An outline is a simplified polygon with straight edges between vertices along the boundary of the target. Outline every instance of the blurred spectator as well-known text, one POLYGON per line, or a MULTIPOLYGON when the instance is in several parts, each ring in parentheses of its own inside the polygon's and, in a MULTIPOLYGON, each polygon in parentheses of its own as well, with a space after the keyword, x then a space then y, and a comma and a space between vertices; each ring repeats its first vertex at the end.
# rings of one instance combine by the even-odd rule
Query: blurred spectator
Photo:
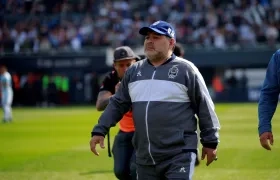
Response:
POLYGON ((268 24, 266 29, 265 36, 267 40, 269 45, 272 46, 274 46, 276 44, 279 34, 279 32, 275 26, 271 23, 269 24, 268 24))
POLYGON ((280 5, 279 0, 170 0, 144 0, 140 1, 126 0, 79 0, 59 0, 55 1, 43 0, 2 0, 0 4, 0 31, 0 52, 45 51, 61 49, 79 51, 85 47, 102 46, 112 46, 112 47, 124 45, 135 46, 142 44, 143 39, 138 34, 139 27, 159 19, 167 20, 173 24, 177 30, 178 42, 190 46, 225 49, 233 47, 254 47, 260 44, 266 44, 273 46, 279 43, 280 17, 280 5))

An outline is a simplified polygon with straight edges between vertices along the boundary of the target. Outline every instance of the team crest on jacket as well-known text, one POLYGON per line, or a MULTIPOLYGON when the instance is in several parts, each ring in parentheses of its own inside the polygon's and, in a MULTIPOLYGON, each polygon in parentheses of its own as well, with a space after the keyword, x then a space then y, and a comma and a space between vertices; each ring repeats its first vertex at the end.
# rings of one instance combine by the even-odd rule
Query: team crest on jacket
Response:
POLYGON ((175 65, 173 66, 169 69, 168 76, 170 79, 174 79, 178 74, 179 70, 177 66, 178 65, 175 65))

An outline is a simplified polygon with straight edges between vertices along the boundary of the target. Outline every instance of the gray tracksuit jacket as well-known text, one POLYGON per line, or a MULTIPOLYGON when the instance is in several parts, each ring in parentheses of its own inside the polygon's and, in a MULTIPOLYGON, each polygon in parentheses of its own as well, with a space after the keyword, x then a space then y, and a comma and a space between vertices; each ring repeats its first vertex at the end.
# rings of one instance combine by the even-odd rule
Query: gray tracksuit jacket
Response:
POLYGON ((156 164, 184 151, 192 151, 197 149, 198 142, 196 130, 197 130, 197 119, 195 115, 197 115, 200 132, 201 142, 205 147, 216 148, 219 141, 219 136, 218 131, 220 127, 219 121, 215 112, 214 106, 202 76, 193 63, 184 59, 172 55, 172 57, 159 67, 155 67, 146 59, 135 63, 128 69, 122 81, 119 89, 111 99, 107 107, 101 116, 97 125, 93 128, 92 135, 106 135, 110 127, 114 126, 132 106, 133 117, 135 125, 135 132, 133 142, 136 152, 136 162, 145 165, 151 165, 156 164))

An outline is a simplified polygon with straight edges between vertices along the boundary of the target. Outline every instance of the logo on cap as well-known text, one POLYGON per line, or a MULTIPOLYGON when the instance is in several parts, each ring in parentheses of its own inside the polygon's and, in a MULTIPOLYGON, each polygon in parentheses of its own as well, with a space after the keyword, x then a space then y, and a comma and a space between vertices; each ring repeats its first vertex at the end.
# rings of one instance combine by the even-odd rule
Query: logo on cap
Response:
POLYGON ((123 49, 120 53, 121 56, 123 57, 127 55, 127 52, 124 50, 123 49))
POLYGON ((168 34, 172 37, 174 37, 175 33, 174 32, 171 28, 168 28, 168 34))

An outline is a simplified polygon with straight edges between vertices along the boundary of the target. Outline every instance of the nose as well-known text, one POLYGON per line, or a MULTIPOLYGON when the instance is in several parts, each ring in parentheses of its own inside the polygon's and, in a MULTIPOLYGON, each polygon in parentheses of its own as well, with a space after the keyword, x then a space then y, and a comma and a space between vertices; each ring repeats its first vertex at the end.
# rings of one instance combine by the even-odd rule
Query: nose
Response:
POLYGON ((146 42, 145 46, 150 48, 154 47, 154 45, 153 41, 150 40, 146 42))

